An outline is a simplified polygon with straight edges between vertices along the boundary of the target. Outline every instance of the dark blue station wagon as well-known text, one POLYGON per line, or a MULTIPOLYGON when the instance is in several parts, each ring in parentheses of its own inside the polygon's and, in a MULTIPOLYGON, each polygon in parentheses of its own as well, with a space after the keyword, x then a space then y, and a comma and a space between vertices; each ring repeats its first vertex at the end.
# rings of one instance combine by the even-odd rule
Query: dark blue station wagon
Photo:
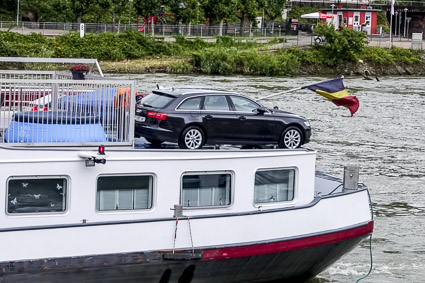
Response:
POLYGON ((159 145, 165 141, 178 143, 180 148, 189 149, 199 149, 205 144, 233 144, 249 146, 257 146, 271 144, 276 144, 282 148, 297 148, 310 141, 311 129, 308 120, 294 114, 274 109, 268 109, 247 97, 233 92, 204 89, 184 88, 157 89, 137 103, 135 126, 135 137, 143 137, 149 142, 155 145, 159 145))

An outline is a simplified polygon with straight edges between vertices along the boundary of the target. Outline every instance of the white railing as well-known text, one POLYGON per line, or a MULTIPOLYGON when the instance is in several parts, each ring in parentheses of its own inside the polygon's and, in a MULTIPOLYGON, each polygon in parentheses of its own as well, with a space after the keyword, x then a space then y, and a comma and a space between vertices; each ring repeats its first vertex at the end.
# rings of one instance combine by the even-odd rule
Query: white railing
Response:
MULTIPOLYGON (((134 138, 135 85, 133 81, 100 78, 93 80, 47 79, 41 76, 43 72, 29 72, 25 75, 22 71, 14 74, 10 71, 2 73, 0 81, 1 98, 0 117, 0 125, 1 141, 13 145, 97 145, 101 144, 132 145, 134 138), (3 78, 6 73, 10 78, 3 78)), ((45 72, 45 76, 60 77, 54 72, 45 72)))

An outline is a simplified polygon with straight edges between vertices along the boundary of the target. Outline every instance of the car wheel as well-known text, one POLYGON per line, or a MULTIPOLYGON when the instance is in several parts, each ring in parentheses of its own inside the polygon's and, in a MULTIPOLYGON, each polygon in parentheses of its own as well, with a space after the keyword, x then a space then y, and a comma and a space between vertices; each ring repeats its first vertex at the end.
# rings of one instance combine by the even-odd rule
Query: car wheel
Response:
POLYGON ((145 138, 147 141, 153 145, 161 145, 164 141, 154 139, 146 138, 145 138))
POLYGON ((184 130, 180 138, 179 143, 179 147, 183 149, 200 149, 203 145, 205 141, 205 138, 202 130, 198 127, 194 126, 190 126, 184 130))
POLYGON ((303 135, 301 131, 296 127, 292 126, 286 129, 285 129, 282 135, 279 143, 279 147, 282 148, 287 148, 291 149, 298 148, 302 145, 303 139, 303 135))

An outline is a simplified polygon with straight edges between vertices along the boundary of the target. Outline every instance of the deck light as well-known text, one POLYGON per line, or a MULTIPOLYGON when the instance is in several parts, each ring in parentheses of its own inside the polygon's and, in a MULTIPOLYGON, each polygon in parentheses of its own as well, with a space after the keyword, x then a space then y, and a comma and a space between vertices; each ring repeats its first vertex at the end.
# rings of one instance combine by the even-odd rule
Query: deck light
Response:
POLYGON ((103 145, 101 145, 100 147, 99 145, 98 151, 98 155, 105 155, 105 149, 103 145))

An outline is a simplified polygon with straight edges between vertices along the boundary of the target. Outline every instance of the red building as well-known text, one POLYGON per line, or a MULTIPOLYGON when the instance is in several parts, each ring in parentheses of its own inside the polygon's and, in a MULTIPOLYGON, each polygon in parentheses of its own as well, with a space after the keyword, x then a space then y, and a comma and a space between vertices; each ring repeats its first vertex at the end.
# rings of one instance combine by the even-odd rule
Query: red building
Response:
POLYGON ((340 8, 336 7, 335 9, 324 9, 323 11, 329 15, 334 15, 334 19, 329 19, 326 21, 332 21, 337 29, 343 25, 350 29, 359 30, 365 31, 368 35, 373 34, 378 34, 380 33, 377 27, 377 13, 382 10, 368 8, 367 6, 363 6, 359 9, 347 8, 340 8))

